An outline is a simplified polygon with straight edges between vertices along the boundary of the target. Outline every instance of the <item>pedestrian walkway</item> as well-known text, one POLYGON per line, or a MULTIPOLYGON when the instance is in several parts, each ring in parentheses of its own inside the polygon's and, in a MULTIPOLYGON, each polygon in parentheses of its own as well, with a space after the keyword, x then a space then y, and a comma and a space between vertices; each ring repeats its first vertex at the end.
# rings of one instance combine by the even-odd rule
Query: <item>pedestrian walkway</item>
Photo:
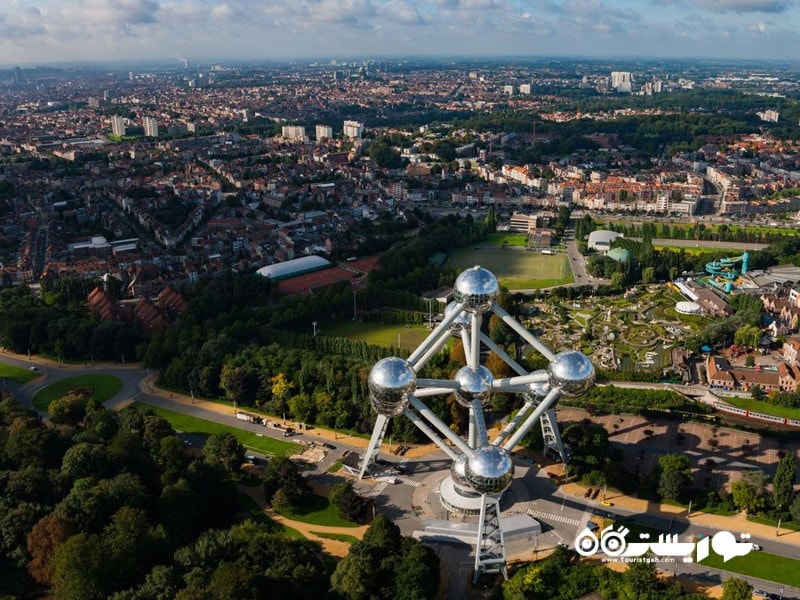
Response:
POLYGON ((534 518, 546 521, 554 521, 571 525, 577 527, 580 523, 579 519, 572 518, 559 514, 547 513, 537 510, 527 509, 526 514, 534 518))
POLYGON ((418 487, 424 484, 422 484, 422 483, 409 478, 401 477, 396 478, 402 483, 409 485, 413 487, 418 487))
POLYGON ((376 497, 380 495, 388 485, 388 481, 382 481, 376 485, 371 491, 365 494, 366 497, 376 497))

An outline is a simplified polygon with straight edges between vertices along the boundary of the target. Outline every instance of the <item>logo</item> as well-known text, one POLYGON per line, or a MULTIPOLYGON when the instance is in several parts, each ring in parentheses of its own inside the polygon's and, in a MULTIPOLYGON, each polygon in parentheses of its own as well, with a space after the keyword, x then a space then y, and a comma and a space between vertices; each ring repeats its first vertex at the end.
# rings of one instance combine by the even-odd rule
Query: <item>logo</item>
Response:
MULTIPOLYGON (((586 557, 594 556, 600 551, 608 557, 621 559, 626 562, 631 558, 641 557, 650 551, 654 556, 674 559, 680 557, 683 562, 700 562, 709 556, 711 549, 726 562, 732 558, 749 554, 753 549, 753 544, 749 542, 750 534, 740 534, 743 542, 739 542, 734 534, 727 531, 719 531, 711 537, 705 536, 697 542, 680 542, 677 534, 660 534, 657 541, 642 541, 628 543, 626 537, 630 530, 622 525, 616 528, 612 525, 600 531, 598 536, 587 527, 576 537, 574 545, 576 552, 580 555, 586 557)), ((649 540, 650 534, 643 533, 639 534, 640 540, 649 540)))

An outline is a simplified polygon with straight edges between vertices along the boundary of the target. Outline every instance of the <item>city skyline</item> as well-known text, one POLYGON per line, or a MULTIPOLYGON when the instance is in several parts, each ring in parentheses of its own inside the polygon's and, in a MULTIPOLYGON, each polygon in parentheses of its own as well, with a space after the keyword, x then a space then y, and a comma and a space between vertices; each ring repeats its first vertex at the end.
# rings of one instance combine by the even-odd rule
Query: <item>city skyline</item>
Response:
POLYGON ((800 55, 800 8, 795 0, 643 0, 632 2, 593 0, 321 0, 262 2, 251 0, 230 0, 226 2, 195 0, 12 0, 0 9, 0 55, 5 65, 99 61, 152 61, 257 60, 362 56, 535 56, 794 59, 800 55))

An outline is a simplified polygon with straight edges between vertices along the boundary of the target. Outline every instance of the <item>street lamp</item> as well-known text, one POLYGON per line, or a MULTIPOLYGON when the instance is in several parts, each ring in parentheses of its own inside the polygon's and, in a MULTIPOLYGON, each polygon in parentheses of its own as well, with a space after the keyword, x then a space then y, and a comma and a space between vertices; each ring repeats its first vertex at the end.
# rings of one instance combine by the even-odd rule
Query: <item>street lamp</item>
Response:
POLYGON ((401 333, 403 332, 398 332, 397 335, 397 345, 398 351, 400 348, 400 343, 401 333))
POLYGON ((317 333, 317 321, 312 321, 313 331, 313 337, 316 337, 317 333))

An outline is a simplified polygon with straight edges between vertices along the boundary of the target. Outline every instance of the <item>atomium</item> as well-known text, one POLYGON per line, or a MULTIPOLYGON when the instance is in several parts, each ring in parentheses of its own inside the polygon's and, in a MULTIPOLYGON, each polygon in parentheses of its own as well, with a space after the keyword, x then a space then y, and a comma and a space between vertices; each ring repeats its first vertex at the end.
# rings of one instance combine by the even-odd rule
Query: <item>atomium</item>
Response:
POLYGON ((500 500, 514 478, 513 450, 535 425, 541 424, 545 452, 554 451, 565 463, 568 458, 558 430, 554 408, 561 396, 574 397, 585 393, 594 383, 595 369, 588 357, 575 349, 554 353, 497 303, 499 288, 497 278, 489 271, 477 266, 460 273, 454 284, 454 301, 445 308, 442 320, 406 360, 395 357, 381 359, 372 367, 368 381, 371 403, 378 414, 370 441, 360 465, 359 478, 363 478, 375 466, 390 418, 404 415, 452 460, 450 471, 439 484, 439 501, 450 513, 465 518, 476 515, 479 519, 475 557, 475 577, 484 572, 499 572, 506 576, 505 545, 500 517, 500 500), (548 369, 529 372, 481 330, 487 312, 492 312, 527 344, 549 360, 548 369), (445 348, 452 335, 463 340, 466 363, 451 379, 426 379, 423 372, 426 363, 445 348), (491 442, 482 409, 494 393, 520 394, 524 402, 491 442), (422 402, 428 397, 451 394, 469 411, 468 434, 463 438, 422 402), (480 361, 486 350, 493 352, 515 374, 496 378, 480 361))
POLYGON ((467 459, 465 471, 466 478, 473 489, 483 494, 500 494, 510 486, 514 473, 514 465, 507 450, 498 446, 488 445, 476 449, 467 459))
POLYGON ((391 417, 399 416, 409 404, 409 394, 416 389, 416 374, 407 361, 396 357, 390 357, 379 360, 371 369, 368 380, 368 386, 372 405, 379 414, 391 417))
POLYGON ((499 284, 493 273, 479 266, 475 266, 462 272, 457 278, 454 285, 454 298, 456 302, 463 305, 464 310, 470 313, 484 313, 489 310, 499 295, 499 284))

